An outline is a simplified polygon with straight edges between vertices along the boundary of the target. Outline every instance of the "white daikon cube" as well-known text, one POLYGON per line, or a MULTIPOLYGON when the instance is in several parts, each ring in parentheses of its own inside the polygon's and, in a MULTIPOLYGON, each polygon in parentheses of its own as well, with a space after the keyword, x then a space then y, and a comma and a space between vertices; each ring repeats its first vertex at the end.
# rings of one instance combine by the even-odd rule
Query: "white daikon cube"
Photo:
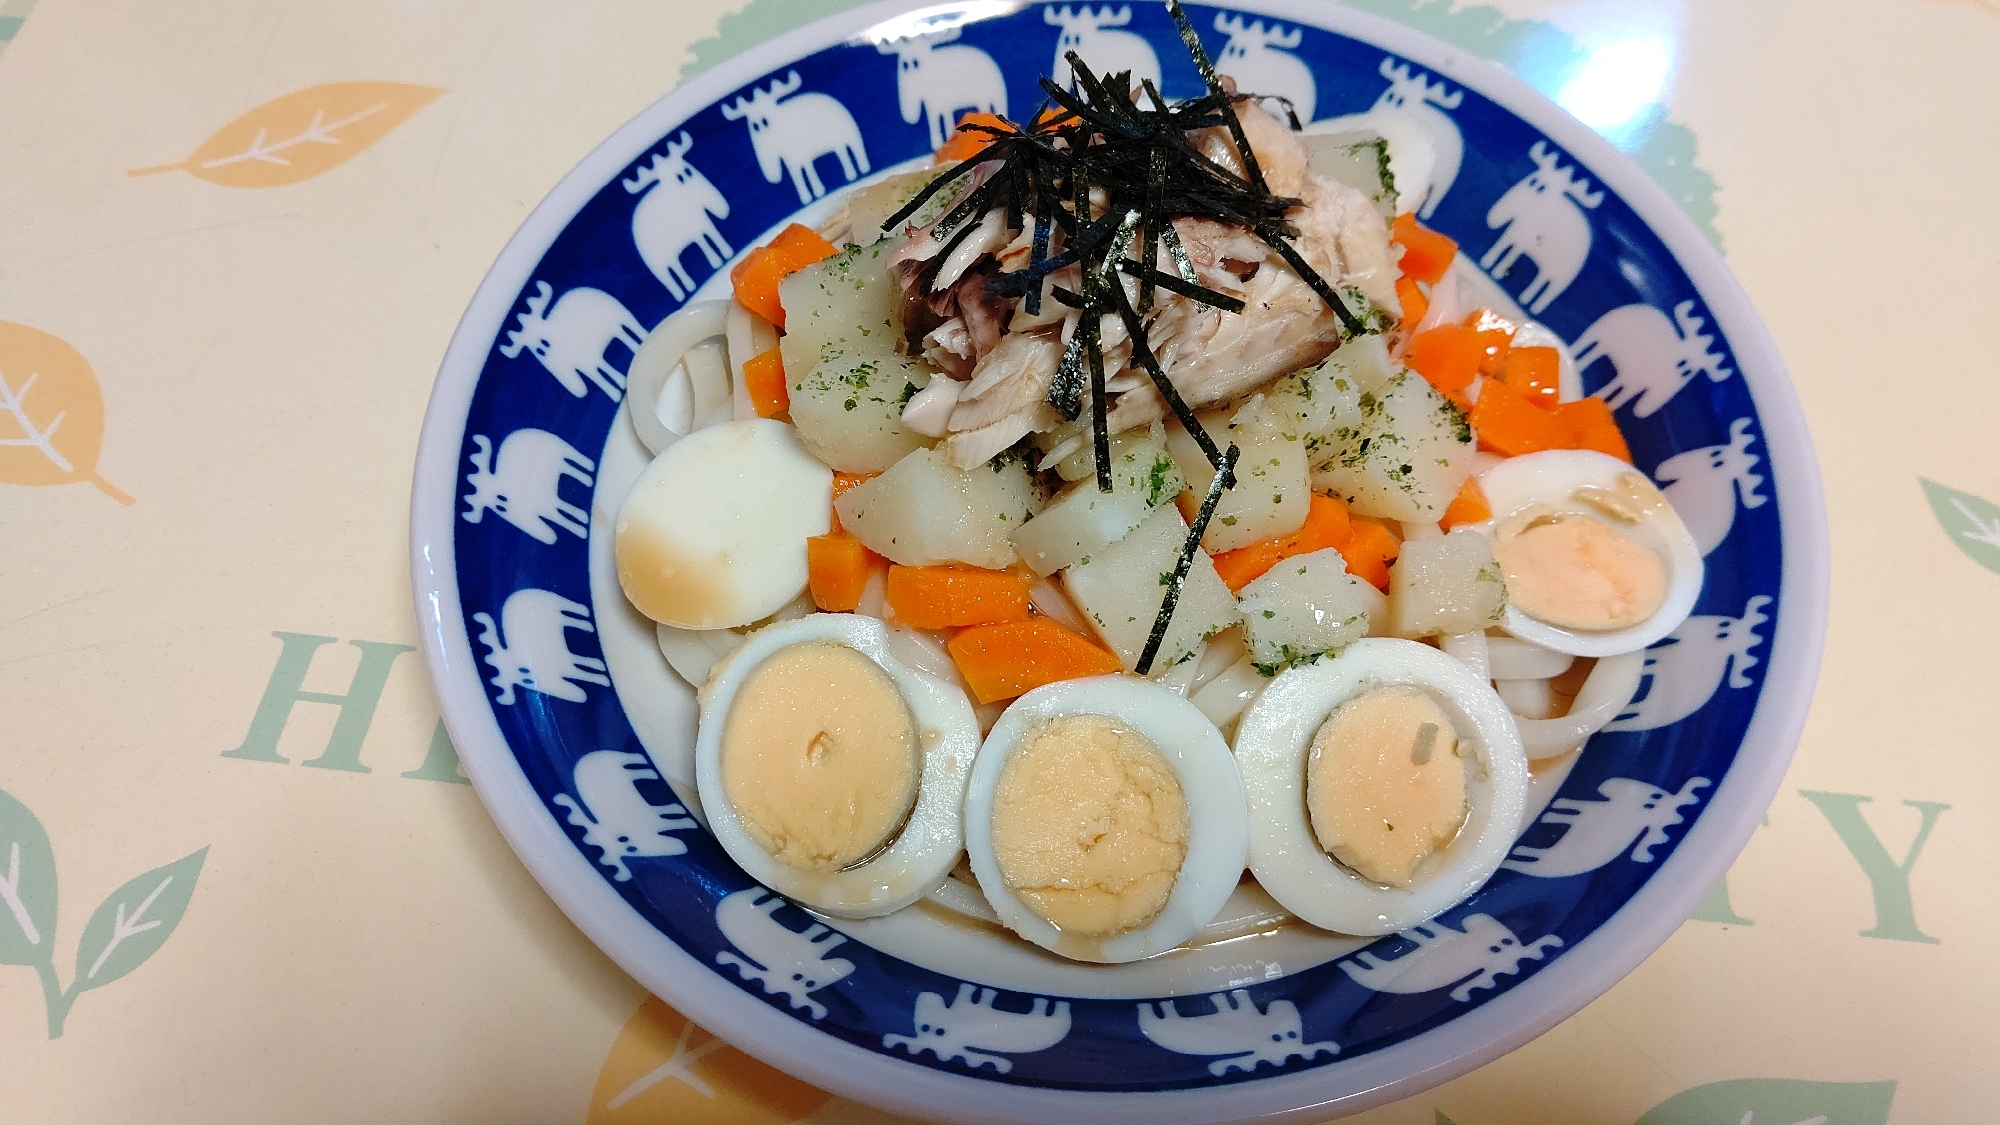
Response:
POLYGON ((1359 433, 1347 441, 1334 440, 1312 470, 1313 487, 1342 497, 1356 514, 1405 521, 1437 521, 1470 474, 1475 449, 1472 431, 1463 413, 1434 390, 1420 375, 1407 371, 1390 378, 1382 394, 1364 392, 1359 400, 1365 418, 1359 433))
POLYGON ((1017 561, 1011 534, 1041 509, 1041 499, 1024 463, 1018 458, 1003 458, 963 471, 951 467, 940 452, 921 448, 905 456, 883 474, 850 489, 834 504, 842 526, 870 549, 898 563, 915 566, 957 562, 993 569, 1005 568, 1017 561))
MULTIPOLYGON (((1235 443, 1239 450, 1234 487, 1222 494, 1202 541, 1204 549, 1217 553, 1297 532, 1304 524, 1310 504, 1305 442, 1285 428, 1282 418, 1266 407, 1260 395, 1231 415, 1218 410, 1196 415, 1220 451, 1235 443)), ((1184 516, 1192 517, 1216 473, 1196 439, 1176 422, 1168 427, 1167 444, 1188 484, 1184 516)))
POLYGON ((1440 537, 1406 540, 1390 573, 1389 605, 1390 629, 1395 635, 1412 638, 1482 631, 1502 617, 1506 601, 1502 573, 1483 534, 1462 528, 1440 537))
POLYGON ((1037 516, 1014 533, 1014 545, 1022 560, 1038 574, 1047 575, 1070 566, 1120 540, 1154 509, 1174 499, 1186 487, 1181 472, 1167 450, 1164 430, 1156 423, 1149 429, 1135 429, 1112 439, 1110 449, 1112 493, 1099 492, 1094 473, 1069 486, 1037 516))
MULTIPOLYGON (((1128 670, 1136 670, 1190 529, 1174 505, 1161 505, 1119 541, 1066 569, 1062 576, 1066 592, 1083 611, 1106 646, 1117 654, 1128 670)), ((1197 548, 1163 641, 1150 670, 1158 671, 1193 655, 1207 637, 1236 623, 1235 600, 1217 574, 1208 556, 1197 548)))
POLYGON ((884 262, 887 243, 854 248, 790 275, 780 286, 780 299, 786 311, 786 334, 780 344, 793 423, 813 455, 837 471, 870 472, 886 469, 913 450, 929 444, 929 439, 902 425, 904 404, 932 375, 927 363, 896 352, 895 310, 899 295, 884 262))
POLYGON ((1247 632, 1251 658, 1268 676, 1283 666, 1313 659, 1338 650, 1368 634, 1372 609, 1379 603, 1380 595, 1370 584, 1347 573, 1345 561, 1337 550, 1326 549, 1285 559, 1239 591, 1238 607, 1247 632))

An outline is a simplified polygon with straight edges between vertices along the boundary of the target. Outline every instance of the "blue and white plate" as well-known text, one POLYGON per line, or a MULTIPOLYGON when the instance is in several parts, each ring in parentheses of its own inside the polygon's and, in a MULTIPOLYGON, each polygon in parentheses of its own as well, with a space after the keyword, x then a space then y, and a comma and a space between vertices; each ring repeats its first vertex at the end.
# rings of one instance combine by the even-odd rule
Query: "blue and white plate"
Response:
POLYGON ((842 187, 927 155, 954 114, 973 107, 1029 115, 1061 46, 1074 46, 1100 69, 1151 73, 1169 98, 1201 89, 1163 5, 1084 6, 963 0, 937 7, 877 4, 776 39, 672 92, 600 145, 534 212, 478 289, 445 358, 426 421, 413 487, 413 565, 424 641, 449 729, 484 802, 521 858, 575 923, 642 984, 751 1053, 833 1091, 912 1115, 972 1121, 1200 1121, 1361 1110, 1447 1079, 1519 1045, 1585 1005, 1661 943, 1736 855, 1776 788, 1800 731, 1821 647, 1827 589, 1822 494, 1800 412, 1773 344, 1716 253, 1662 191, 1608 145, 1507 74, 1409 30, 1329 4, 1290 0, 1188 8, 1210 52, 1250 90, 1286 94, 1309 120, 1378 111, 1431 134, 1441 155, 1426 219, 1579 354, 1585 388, 1613 401, 1639 467, 1661 481, 1707 551, 1707 583, 1693 617, 1649 653, 1640 697, 1566 769, 1541 779, 1545 811, 1523 830, 1513 860, 1471 899, 1426 926, 1372 942, 1259 923, 1253 889, 1233 904, 1245 935, 1124 967, 1064 963, 942 909, 923 907, 865 923, 822 922, 752 883, 701 828, 692 785, 693 704, 611 574, 608 527, 645 457, 622 410, 625 366, 650 327, 694 297, 722 294, 728 261, 797 216, 823 214, 842 187))

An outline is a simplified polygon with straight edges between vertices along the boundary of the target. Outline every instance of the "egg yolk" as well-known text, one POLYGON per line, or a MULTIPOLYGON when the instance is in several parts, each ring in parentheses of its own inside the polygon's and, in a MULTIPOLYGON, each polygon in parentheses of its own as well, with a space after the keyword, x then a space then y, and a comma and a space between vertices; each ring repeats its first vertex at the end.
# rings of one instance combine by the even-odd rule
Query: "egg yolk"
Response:
POLYGON ((1394 888, 1413 883, 1426 860, 1451 842, 1466 819, 1466 772, 1454 726, 1435 701, 1422 690, 1408 687, 1382 687, 1348 701, 1335 710, 1316 734, 1307 762, 1307 804, 1314 835, 1332 857, 1364 878, 1394 888))
POLYGON ((1054 718, 1028 732, 1009 756, 994 793, 992 829, 994 853, 1007 889, 1033 912, 1066 934, 1102 938, 1137 929, 1152 921, 1167 904, 1186 856, 1190 816, 1177 773, 1156 746, 1142 735, 1102 716, 1077 715, 1054 718))
POLYGON ((1555 626, 1589 632, 1613 631, 1634 626, 1654 616, 1667 596, 1667 570, 1658 555, 1609 525, 1589 516, 1537 508, 1512 518, 1495 530, 1493 555, 1500 565, 1510 603, 1522 613, 1555 626))
POLYGON ((916 798, 922 766, 912 714, 894 682, 882 668, 856 650, 834 642, 807 642, 780 649, 747 675, 731 704, 719 751, 720 783, 730 806, 753 841, 779 862, 804 871, 830 873, 851 867, 880 851, 906 820, 916 798))

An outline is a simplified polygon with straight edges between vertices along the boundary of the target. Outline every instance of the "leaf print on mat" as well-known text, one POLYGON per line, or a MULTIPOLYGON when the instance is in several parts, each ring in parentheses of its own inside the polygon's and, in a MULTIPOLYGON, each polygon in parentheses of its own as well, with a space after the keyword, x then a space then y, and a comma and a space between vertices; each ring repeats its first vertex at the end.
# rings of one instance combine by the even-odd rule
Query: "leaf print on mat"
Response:
POLYGON ((104 405, 96 377, 85 358, 62 338, 27 326, 0 320, 0 482, 33 486, 88 482, 124 506, 134 503, 133 498, 99 476, 96 467, 104 431, 104 405))
POLYGON ((53 963, 53 934, 56 917, 56 873, 53 851, 45 831, 29 808, 0 790, 0 907, 0 964, 34 966, 53 963))
POLYGON ((333 169, 365 150, 444 92, 437 87, 395 82, 346 82, 315 86, 283 95, 254 109, 226 125, 182 162, 130 170, 128 177, 183 170, 203 180, 223 186, 250 188, 278 187, 306 180, 333 169))
POLYGON ((172 933, 186 910, 208 849, 204 847, 188 856, 138 876, 120 887, 99 906, 87 923, 79 941, 75 974, 70 991, 73 995, 108 984, 131 972, 157 951, 172 933))
POLYGON ((1920 477, 1920 481, 1934 513, 1953 543, 1984 568, 2000 573, 2000 507, 1977 496, 1955 490, 1920 477))
POLYGON ((1857 1083, 1821 1082, 1778 1079, 1745 1079, 1704 1084, 1673 1096, 1646 1113, 1635 1125, 1886 1125, 1897 1082, 1857 1083))
POLYGON ((105 900, 88 920, 78 943, 76 971, 68 989, 63 989, 53 960, 58 905, 55 858, 45 830, 31 811, 11 795, 0 789, 0 964, 32 966, 40 977, 49 1039, 62 1036, 68 1013, 81 993, 112 983, 137 968, 161 948, 187 911, 208 847, 128 881, 105 900))
POLYGON ((801 1120, 829 1100, 831 1095, 775 1069, 720 1040, 657 998, 648 997, 625 1024, 602 1065, 590 1101, 585 1125, 647 1125, 668 1121, 679 1125, 780 1125, 801 1120))

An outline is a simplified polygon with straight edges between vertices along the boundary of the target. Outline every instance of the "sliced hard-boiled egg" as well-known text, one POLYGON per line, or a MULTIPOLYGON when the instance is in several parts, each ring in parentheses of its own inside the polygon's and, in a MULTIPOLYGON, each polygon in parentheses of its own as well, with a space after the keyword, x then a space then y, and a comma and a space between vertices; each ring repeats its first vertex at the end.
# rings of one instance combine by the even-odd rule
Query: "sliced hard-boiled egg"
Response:
POLYGON ((1468 897, 1499 868, 1521 826, 1528 786, 1527 762, 1511 715, 1492 687, 1452 657, 1418 641, 1370 638, 1355 642, 1334 659, 1289 668, 1273 679, 1239 720, 1235 750, 1250 813, 1250 866, 1262 886, 1281 904, 1311 925, 1347 934, 1374 936, 1396 932, 1430 918, 1468 897))
POLYGON ((829 531, 832 472, 808 453, 790 425, 759 419, 716 424, 677 441, 652 461, 628 494, 616 522, 614 554, 621 587, 634 606, 653 620, 683 629, 734 628, 768 617, 807 588, 806 539, 829 531))
POLYGON ((704 690, 695 750, 696 785, 712 831, 723 848, 753 878, 790 898, 833 915, 861 918, 890 914, 927 893, 943 881, 963 851, 962 807, 967 779, 979 746, 979 727, 964 691, 897 660, 886 625, 860 615, 820 613, 762 628, 716 666, 704 690))
POLYGON ((1665 497, 1646 477, 1624 461, 1590 450, 1550 450, 1508 458, 1477 477, 1494 515, 1477 528, 1489 537, 1509 599, 1501 627, 1513 636, 1561 653, 1599 658, 1639 650, 1666 636, 1686 618, 1700 592, 1705 570, 1697 543, 1665 497))
POLYGON ((1248 833, 1240 781, 1228 746, 1200 710, 1170 689, 1134 676, 1105 676, 1049 684, 1021 697, 999 718, 978 754, 965 803, 967 854, 981 890, 1003 924, 1038 946, 1074 960, 1117 964, 1155 955, 1180 945, 1213 919, 1236 886, 1243 871, 1248 833))

